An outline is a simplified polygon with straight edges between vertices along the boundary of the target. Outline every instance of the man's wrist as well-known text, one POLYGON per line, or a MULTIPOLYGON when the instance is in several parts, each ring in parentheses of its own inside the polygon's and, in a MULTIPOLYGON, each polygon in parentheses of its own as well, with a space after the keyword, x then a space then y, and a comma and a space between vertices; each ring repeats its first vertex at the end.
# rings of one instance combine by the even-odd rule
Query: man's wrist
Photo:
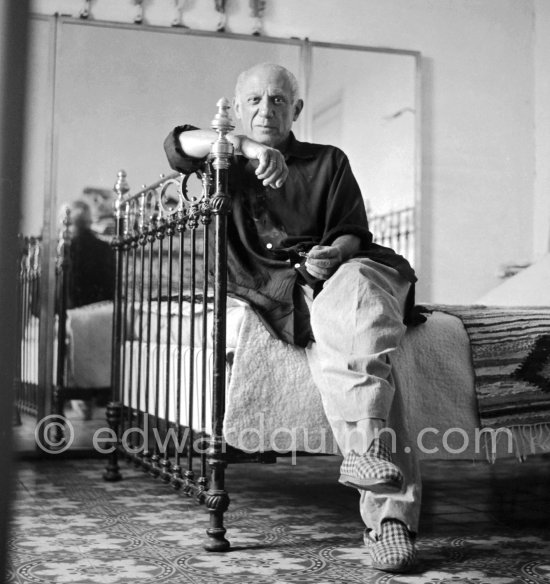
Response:
POLYGON ((235 151, 241 154, 248 159, 258 159, 262 151, 267 148, 245 135, 235 135, 233 137, 238 140, 238 151, 235 145, 235 151))
POLYGON ((332 242, 332 246, 339 250, 343 261, 345 261, 360 249, 360 244, 361 240, 358 236, 351 234, 346 234, 338 237, 332 242))
POLYGON ((246 136, 236 134, 232 134, 228 136, 228 137, 234 148, 234 153, 237 154, 243 154, 242 150, 242 146, 243 140, 246 136))

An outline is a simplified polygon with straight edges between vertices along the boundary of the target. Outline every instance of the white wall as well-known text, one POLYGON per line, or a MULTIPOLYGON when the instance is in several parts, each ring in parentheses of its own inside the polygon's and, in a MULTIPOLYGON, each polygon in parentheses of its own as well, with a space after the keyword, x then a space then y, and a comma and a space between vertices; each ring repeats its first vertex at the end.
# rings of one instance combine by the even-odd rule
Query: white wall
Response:
MULTIPOLYGON (((538 234, 547 231, 548 219, 538 215, 546 207, 548 156, 536 162, 535 147, 548 150, 543 132, 538 133, 536 143, 534 129, 539 117, 547 116, 543 106, 546 85, 538 84, 535 94, 535 72, 543 72, 550 57, 544 37, 550 30, 546 0, 289 0, 269 0, 263 24, 265 34, 280 37, 308 37, 313 40, 417 50, 423 54, 423 173, 422 212, 423 263, 419 299, 453 303, 470 302, 498 283, 496 274, 500 264, 532 258, 535 250, 534 225, 538 234), (535 7, 544 13, 543 21, 535 28, 535 7), (537 194, 535 199, 535 167, 538 171, 537 194)), ((136 8, 127 0, 94 0, 91 5, 94 18, 132 21, 136 8)), ((185 23, 194 28, 214 30, 218 19, 211 2, 188 1, 189 9, 184 14, 185 23)), ((228 4, 228 32, 249 33, 252 29, 247 0, 231 0, 228 4)), ((169 0, 145 0, 145 19, 152 24, 169 25, 173 16, 173 2, 169 0)), ((73 0, 35 0, 35 9, 44 13, 60 12, 77 15, 80 5, 73 0)))
POLYGON ((550 2, 546 0, 536 0, 535 57, 535 134, 536 162, 534 212, 534 222, 533 229, 535 258, 550 252, 550 64, 550 2))
POLYGON ((330 143, 343 149, 348 156, 355 176, 372 212, 380 214, 415 205, 415 178, 416 116, 421 114, 416 109, 416 59, 413 55, 359 51, 340 51, 330 48, 314 47, 313 52, 310 97, 308 109, 313 112, 312 137, 313 142, 330 143), (327 105, 333 105, 327 126, 320 129, 315 114, 319 111, 326 111, 327 105), (327 87, 326 78, 330 78, 330 88, 327 87))

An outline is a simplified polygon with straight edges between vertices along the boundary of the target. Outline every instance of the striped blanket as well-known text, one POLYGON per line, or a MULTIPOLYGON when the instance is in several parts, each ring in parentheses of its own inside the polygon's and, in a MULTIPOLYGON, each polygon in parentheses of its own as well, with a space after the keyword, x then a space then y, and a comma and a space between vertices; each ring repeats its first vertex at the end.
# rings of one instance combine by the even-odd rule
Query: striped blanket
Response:
POLYGON ((429 311, 442 311, 460 318, 469 336, 481 426, 494 428, 545 424, 550 422, 550 307, 498 307, 433 305, 426 307, 429 311))

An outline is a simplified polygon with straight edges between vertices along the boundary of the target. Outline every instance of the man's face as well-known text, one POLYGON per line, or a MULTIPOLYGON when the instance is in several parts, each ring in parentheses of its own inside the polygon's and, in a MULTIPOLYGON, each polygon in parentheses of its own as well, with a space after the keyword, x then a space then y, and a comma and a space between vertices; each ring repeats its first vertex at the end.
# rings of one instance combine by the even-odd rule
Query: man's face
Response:
POLYGON ((243 129, 247 136, 256 141, 271 147, 277 148, 283 145, 288 137, 293 123, 298 117, 303 105, 302 100, 292 101, 292 93, 290 83, 283 71, 271 67, 260 67, 249 73, 241 84, 235 103, 235 111, 237 118, 242 121, 243 129))

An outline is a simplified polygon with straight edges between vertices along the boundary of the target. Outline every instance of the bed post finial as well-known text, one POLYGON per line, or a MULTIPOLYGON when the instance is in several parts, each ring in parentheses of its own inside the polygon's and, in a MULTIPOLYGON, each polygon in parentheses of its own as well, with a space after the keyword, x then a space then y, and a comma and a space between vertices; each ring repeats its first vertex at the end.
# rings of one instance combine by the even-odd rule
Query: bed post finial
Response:
POLYGON ((214 196, 212 200, 212 208, 214 213, 229 213, 231 202, 227 190, 227 173, 234 154, 234 146, 226 137, 228 133, 234 129, 234 125, 229 113, 231 105, 227 98, 223 97, 216 103, 218 110, 214 118, 211 123, 211 129, 215 130, 218 134, 218 139, 212 144, 210 152, 212 167, 215 172, 215 181, 216 187, 214 196))
POLYGON ((231 106, 230 102, 226 97, 221 97, 216 104, 218 110, 214 118, 211 123, 211 128, 221 133, 223 132, 223 138, 229 132, 235 128, 229 113, 231 106))
POLYGON ((125 170, 121 169, 117 175, 117 180, 114 186, 114 190, 119 198, 123 196, 130 190, 129 184, 127 181, 127 174, 125 170))

